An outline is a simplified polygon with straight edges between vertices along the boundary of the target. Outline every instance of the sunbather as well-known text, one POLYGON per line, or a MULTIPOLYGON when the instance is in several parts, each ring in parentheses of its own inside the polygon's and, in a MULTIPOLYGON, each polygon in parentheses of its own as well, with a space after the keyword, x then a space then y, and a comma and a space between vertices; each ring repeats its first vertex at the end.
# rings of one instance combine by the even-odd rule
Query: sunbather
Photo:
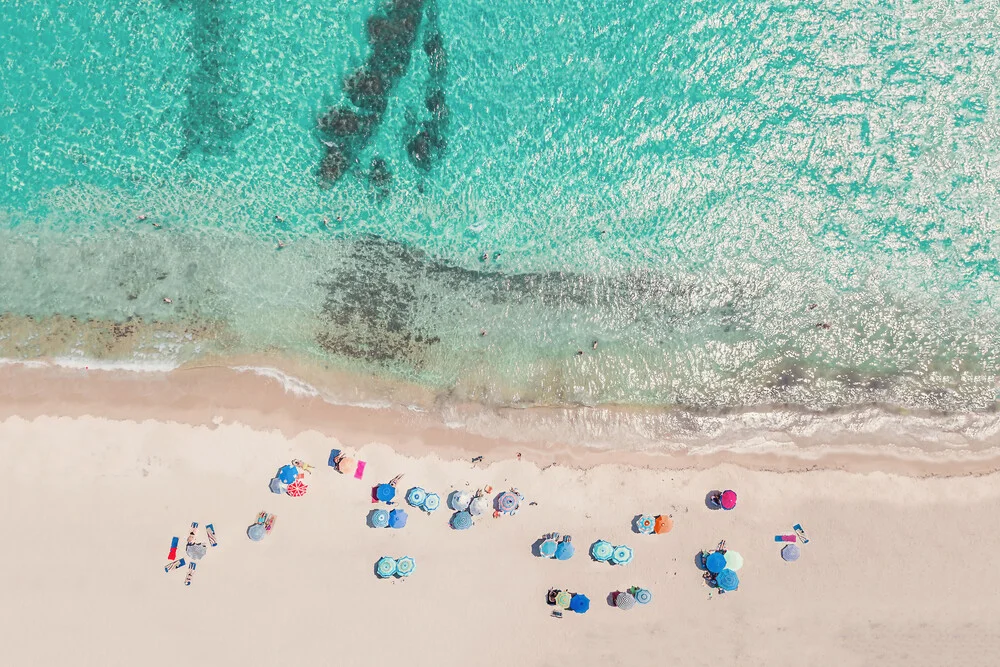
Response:
POLYGON ((191 525, 191 530, 188 536, 187 540, 187 544, 189 545, 193 544, 196 538, 196 534, 198 526, 197 522, 193 522, 191 525))
POLYGON ((268 514, 264 524, 267 531, 270 532, 276 520, 276 516, 272 514, 268 514))
POLYGON ((555 605, 557 596, 561 591, 557 589, 550 589, 547 594, 547 603, 550 605, 555 605))
POLYGON ((404 474, 400 474, 396 476, 391 480, 390 479, 389 485, 395 488, 400 480, 402 479, 403 475, 404 474))

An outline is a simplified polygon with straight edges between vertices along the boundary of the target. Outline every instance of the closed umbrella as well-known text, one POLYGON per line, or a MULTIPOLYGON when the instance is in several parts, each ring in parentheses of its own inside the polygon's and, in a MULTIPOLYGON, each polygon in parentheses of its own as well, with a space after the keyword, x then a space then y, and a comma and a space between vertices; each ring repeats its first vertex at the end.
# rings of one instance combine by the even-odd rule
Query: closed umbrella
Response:
POLYGON ((407 577, 415 571, 415 563, 414 559, 408 556, 404 556, 397 561, 396 566, 396 575, 403 577, 407 577))
POLYGON ((800 553, 800 548, 794 544, 788 544, 781 549, 781 555, 782 559, 789 562, 798 560, 800 553))
POLYGON ((500 494, 496 500, 497 509, 503 512, 508 513, 515 511, 519 506, 520 501, 517 495, 509 491, 500 494))
POLYGON ((557 550, 558 544, 555 539, 547 539, 539 545, 539 551, 540 555, 547 558, 551 558, 555 556, 557 550))
POLYGON ((416 507, 421 507, 426 500, 427 494, 423 488, 417 487, 413 487, 406 493, 406 500, 409 505, 416 507))
POLYGON ((738 571, 743 566, 744 560, 742 556, 737 552, 729 550, 725 553, 725 567, 734 571, 738 571))
POLYGON ((558 544, 555 553, 555 558, 558 560, 568 560, 575 554, 575 547, 571 542, 563 541, 558 544))
POLYGON ((612 544, 604 540, 599 540, 591 546, 591 554, 594 560, 602 562, 608 561, 612 556, 614 549, 612 544))
POLYGON ((726 510, 731 510, 736 506, 737 500, 737 493, 731 490, 725 490, 721 496, 721 506, 726 510))
POLYGON ((298 476, 298 469, 294 466, 290 465, 286 465, 279 469, 277 477, 283 484, 290 484, 296 480, 298 476))
POLYGON ((456 490, 449 495, 448 504, 450 508, 456 511, 462 511, 468 509, 471 499, 471 495, 467 493, 456 490))
POLYGON ((709 554, 705 560, 705 566, 708 571, 714 573, 721 572, 726 566, 726 562, 725 555, 718 551, 716 551, 709 554))
POLYGON ((397 564, 395 560, 390 557, 384 556, 378 562, 376 568, 377 575, 381 578, 386 578, 391 576, 397 572, 397 564))
POLYGON ((615 546, 611 558, 613 564, 622 565, 629 563, 633 557, 633 552, 631 548, 625 545, 615 546))
POLYGON ((461 511, 456 513, 452 516, 451 523, 452 527, 457 530, 463 530, 471 528, 473 524, 473 520, 471 514, 467 511, 461 511))
POLYGON ((440 495, 433 493, 428 493, 424 500, 423 504, 423 508, 428 512, 432 512, 439 508, 440 504, 440 495))
POLYGON ((615 605, 620 609, 626 610, 634 607, 636 603, 636 598, 628 592, 619 592, 615 598, 615 605))
POLYGON ((248 527, 247 534, 252 541, 260 541, 266 536, 266 529, 263 523, 255 523, 248 527))
POLYGON ((738 574, 730 569, 723 569, 716 577, 716 583, 719 588, 724 591, 734 591, 738 588, 739 582, 738 574))
POLYGON ((395 496, 396 492, 395 488, 389 484, 379 484, 376 490, 376 496, 379 501, 386 502, 392 501, 395 496))
POLYGON ((373 528, 384 528, 388 526, 390 519, 389 512, 383 509, 373 510, 370 516, 370 522, 373 528))
POLYGON ((408 517, 405 511, 400 509, 394 509, 389 512, 389 519, 388 524, 390 528, 398 529, 405 527, 408 517))
POLYGON ((470 503, 468 509, 473 516, 478 516, 483 514, 489 510, 489 500, 484 496, 475 496, 470 503))
POLYGON ((567 591, 560 591, 555 598, 556 604, 564 609, 568 609, 572 602, 572 594, 567 591))
POLYGON ((653 532, 655 524, 655 517, 648 515, 643 515, 636 522, 636 526, 640 533, 646 534, 650 534, 653 532))
POLYGON ((590 607, 590 601, 587 596, 580 594, 574 594, 569 606, 569 610, 578 613, 586 613, 590 607))
POLYGON ((652 595, 650 591, 646 589, 639 588, 635 590, 634 597, 637 603, 642 604, 648 604, 652 599, 652 595))
POLYGON ((654 534, 664 534, 670 532, 673 526, 673 522, 671 517, 667 515, 658 515, 655 520, 654 529, 654 534))
POLYGON ((296 480, 287 487, 286 494, 292 497, 299 497, 304 496, 308 488, 308 487, 302 480, 296 480))

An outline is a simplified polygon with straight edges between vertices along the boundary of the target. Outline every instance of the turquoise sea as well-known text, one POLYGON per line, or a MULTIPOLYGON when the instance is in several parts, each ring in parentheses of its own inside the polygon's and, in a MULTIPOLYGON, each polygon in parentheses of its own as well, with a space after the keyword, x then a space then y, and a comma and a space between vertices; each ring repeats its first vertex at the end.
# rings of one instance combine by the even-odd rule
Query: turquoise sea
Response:
POLYGON ((262 0, 5 0, 0 15, 0 358, 63 357, 174 365, 227 355, 291 357, 314 365, 418 383, 446 400, 502 405, 637 405, 727 409, 779 405, 816 409, 870 406, 967 412, 996 411, 1000 373, 1000 64, 998 11, 990 1, 636 1, 262 0))

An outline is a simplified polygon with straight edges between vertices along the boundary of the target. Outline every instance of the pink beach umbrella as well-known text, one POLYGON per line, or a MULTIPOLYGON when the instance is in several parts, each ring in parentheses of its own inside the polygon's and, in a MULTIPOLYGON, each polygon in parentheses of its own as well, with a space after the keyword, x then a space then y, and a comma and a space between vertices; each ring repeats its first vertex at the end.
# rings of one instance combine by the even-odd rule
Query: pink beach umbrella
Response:
POLYGON ((737 505, 737 493, 731 490, 725 490, 721 496, 721 505, 724 510, 731 510, 737 505))
POLYGON ((287 495, 294 497, 302 497, 306 492, 308 486, 300 480, 297 480, 289 485, 286 491, 287 495))

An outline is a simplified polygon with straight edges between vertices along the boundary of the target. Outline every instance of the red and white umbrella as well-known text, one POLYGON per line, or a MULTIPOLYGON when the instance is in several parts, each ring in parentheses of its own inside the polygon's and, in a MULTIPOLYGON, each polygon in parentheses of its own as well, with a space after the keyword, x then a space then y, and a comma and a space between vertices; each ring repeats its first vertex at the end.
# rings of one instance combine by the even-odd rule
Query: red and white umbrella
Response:
POLYGON ((301 497, 306 493, 308 486, 301 480, 297 480, 288 486, 286 492, 289 496, 296 497, 301 497))

